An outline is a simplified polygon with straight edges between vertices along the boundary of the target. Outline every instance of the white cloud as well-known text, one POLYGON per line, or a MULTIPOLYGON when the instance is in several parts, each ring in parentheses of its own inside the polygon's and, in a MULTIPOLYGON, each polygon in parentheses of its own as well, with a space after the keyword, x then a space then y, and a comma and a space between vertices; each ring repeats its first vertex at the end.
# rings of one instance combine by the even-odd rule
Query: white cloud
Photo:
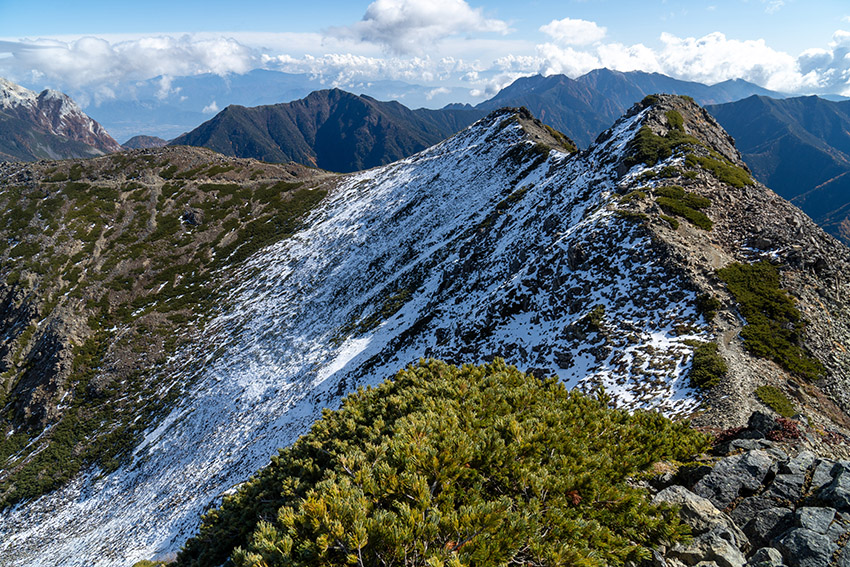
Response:
POLYGON ((605 36, 607 31, 605 27, 600 27, 594 22, 578 19, 565 18, 560 20, 554 20, 538 29, 548 35, 554 40, 559 43, 567 45, 588 45, 602 40, 605 36))
POLYGON ((765 12, 769 14, 775 13, 781 9, 785 4, 785 0, 762 0, 762 3, 766 4, 765 12))
POLYGON ((202 113, 207 114, 214 114, 219 112, 219 108, 215 100, 213 100, 210 104, 206 106, 202 109, 202 113))
POLYGON ((353 38, 361 41, 379 44, 398 54, 422 54, 428 46, 447 37, 474 32, 496 32, 504 34, 509 31, 507 24, 501 20, 485 18, 481 8, 473 9, 463 0, 376 0, 368 6, 362 20, 348 27, 333 28, 328 31, 329 35, 341 38, 353 38))
POLYGON ((426 99, 431 101, 434 97, 445 94, 450 94, 451 90, 445 87, 439 87, 429 91, 426 95, 426 99))
POLYGON ((46 80, 75 89, 85 88, 114 87, 122 83, 165 75, 159 92, 166 97, 170 90, 170 77, 209 73, 221 74, 246 72, 257 66, 260 57, 256 51, 230 38, 198 39, 185 35, 178 38, 167 36, 148 37, 111 43, 101 38, 85 37, 68 41, 48 39, 20 42, 2 42, 0 52, 7 55, 0 59, 0 74, 13 77, 30 76, 34 70, 41 74, 46 80))
POLYGON ((625 72, 636 70, 662 73, 676 78, 712 84, 731 79, 743 79, 773 90, 791 93, 814 93, 847 92, 850 86, 850 33, 839 29, 834 35, 828 49, 809 49, 797 57, 772 48, 763 40, 744 40, 730 39, 718 31, 699 38, 689 37, 682 38, 668 33, 661 34, 661 48, 652 49, 642 44, 628 46, 617 43, 602 43, 583 49, 551 43, 538 45, 538 54, 541 61, 540 70, 543 74, 563 73, 574 78, 593 69, 604 67, 625 72))
POLYGON ((756 83, 770 89, 784 90, 796 90, 803 86, 804 79, 796 70, 796 59, 786 53, 775 50, 766 45, 765 40, 729 40, 723 33, 715 32, 699 38, 680 38, 668 33, 662 34, 661 40, 665 45, 658 55, 663 72, 688 79, 711 84, 729 79, 740 78, 756 83))

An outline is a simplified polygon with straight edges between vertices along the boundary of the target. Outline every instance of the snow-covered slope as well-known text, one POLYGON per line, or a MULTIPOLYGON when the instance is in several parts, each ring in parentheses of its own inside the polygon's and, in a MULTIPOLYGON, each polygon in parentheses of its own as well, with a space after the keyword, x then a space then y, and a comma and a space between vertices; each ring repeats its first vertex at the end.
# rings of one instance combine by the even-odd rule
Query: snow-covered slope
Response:
POLYGON ((0 518, 0 565, 126 565, 176 550, 198 525, 200 514, 235 484, 242 481, 310 426, 324 407, 336 407, 342 395, 364 385, 375 384, 419 357, 435 356, 455 362, 477 362, 499 356, 524 369, 556 374, 571 386, 604 388, 628 408, 655 407, 669 414, 688 415, 699 403, 684 379, 695 340, 708 339, 708 326, 694 308, 696 296, 680 271, 669 268, 666 253, 645 225, 615 211, 619 196, 644 168, 636 167, 626 175, 617 170, 626 147, 643 121, 646 110, 619 121, 605 141, 580 155, 551 151, 533 141, 529 132, 540 126, 517 110, 495 113, 449 140, 400 162, 346 177, 310 218, 306 230, 250 258, 223 314, 208 327, 206 338, 175 358, 186 363, 176 378, 189 384, 181 401, 136 450, 133 462, 108 475, 89 474, 56 493, 7 511, 0 518))

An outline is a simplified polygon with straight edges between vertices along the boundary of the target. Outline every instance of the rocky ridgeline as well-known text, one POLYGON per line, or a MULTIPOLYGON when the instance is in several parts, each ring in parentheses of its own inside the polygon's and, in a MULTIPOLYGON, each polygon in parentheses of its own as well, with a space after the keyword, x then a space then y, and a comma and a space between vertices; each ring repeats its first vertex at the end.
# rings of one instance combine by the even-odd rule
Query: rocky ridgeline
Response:
POLYGON ((652 481, 655 502, 664 502, 678 507, 683 520, 692 527, 692 542, 654 551, 654 559, 646 564, 655 567, 699 566, 704 567, 847 567, 850 562, 850 461, 822 458, 806 448, 805 434, 801 433, 798 422, 757 412, 752 414, 747 428, 738 428, 718 437, 717 453, 724 455, 711 466, 704 464, 683 467, 677 472, 663 474, 652 481))

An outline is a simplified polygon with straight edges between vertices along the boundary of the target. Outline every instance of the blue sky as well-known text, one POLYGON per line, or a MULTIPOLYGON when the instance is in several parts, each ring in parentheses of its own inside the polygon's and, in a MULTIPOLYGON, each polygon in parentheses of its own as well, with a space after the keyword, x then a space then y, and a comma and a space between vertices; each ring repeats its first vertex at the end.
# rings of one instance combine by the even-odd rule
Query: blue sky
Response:
POLYGON ((318 76, 329 85, 344 87, 350 81, 400 80, 438 88, 466 89, 474 99, 486 97, 518 77, 538 73, 577 76, 597 67, 661 72, 682 79, 711 83, 740 77, 775 90, 794 93, 850 93, 850 2, 834 0, 725 0, 707 1, 657 0, 528 0, 524 2, 496 0, 408 0, 277 2, 246 0, 240 2, 153 0, 143 2, 42 0, 37 2, 0 0, 0 75, 34 88, 46 86, 90 94, 95 100, 117 96, 134 81, 168 77, 205 73, 229 74, 264 68, 318 76))

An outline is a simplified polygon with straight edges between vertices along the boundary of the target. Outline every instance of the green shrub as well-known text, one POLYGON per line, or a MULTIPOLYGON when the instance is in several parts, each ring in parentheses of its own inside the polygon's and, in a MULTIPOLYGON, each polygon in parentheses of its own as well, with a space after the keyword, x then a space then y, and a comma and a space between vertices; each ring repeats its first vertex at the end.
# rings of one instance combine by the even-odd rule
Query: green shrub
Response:
POLYGON ((663 186, 653 189, 656 196, 656 202, 662 209, 671 214, 684 218, 694 225, 707 230, 711 230, 713 226, 712 220, 698 209, 709 207, 711 202, 708 198, 686 191, 681 186, 663 186))
POLYGON ((676 218, 661 214, 663 215, 659 215, 660 219, 668 223, 668 224, 673 230, 677 230, 680 224, 676 218))
POLYGON ((641 223, 648 220, 648 216, 641 212, 625 210, 618 209, 613 212, 617 217, 628 221, 641 223))
POLYGON ((796 414, 796 410, 793 404, 785 394, 779 388, 768 385, 763 385, 755 389, 755 394, 758 399, 781 416, 789 418, 796 414))
POLYGON ((689 377, 692 387, 704 389, 716 386, 728 370, 727 364, 718 353, 718 348, 716 343, 701 343, 695 348, 689 377))
POLYGON ((159 176, 163 179, 172 179, 177 171, 178 167, 175 165, 171 165, 159 171, 159 176))
POLYGON ((204 174, 209 177, 212 177, 218 174, 225 173, 235 169, 235 165, 214 165, 207 170, 204 174))
POLYGON ((624 163, 628 168, 641 162, 650 167, 671 156, 674 150, 684 146, 703 146, 696 138, 684 133, 684 129, 670 129, 665 136, 660 136, 654 133, 648 126, 643 125, 627 147, 629 153, 624 163))
POLYGON ((619 202, 622 204, 626 204, 631 202, 635 200, 640 200, 645 199, 647 195, 644 191, 638 190, 634 190, 620 197, 619 202))
POLYGON ((717 311, 721 306, 720 301, 715 297, 707 293, 704 293, 697 296, 696 301, 696 311, 700 314, 709 322, 713 319, 717 311))
POLYGON ((666 116, 670 130, 676 130, 684 133, 684 120, 682 116, 677 110, 671 110, 666 112, 665 116, 666 116))
POLYGON ((362 389, 346 398, 340 411, 325 411, 309 432, 272 459, 271 463, 205 516, 198 535, 188 541, 176 560, 179 566, 221 565, 230 555, 237 566, 392 565, 621 565, 650 557, 653 545, 684 539, 686 528, 678 516, 650 503, 646 492, 627 480, 662 459, 683 460, 707 447, 706 438, 683 424, 675 424, 654 411, 630 413, 610 408, 607 397, 593 398, 567 389, 555 379, 537 379, 499 361, 484 365, 456 367, 434 360, 421 362, 375 388, 362 389))
POLYGON ((726 284, 728 289, 738 303, 739 310, 747 322, 741 332, 745 348, 757 356, 773 360, 788 370, 811 380, 821 377, 826 371, 821 363, 808 355, 800 345, 804 328, 804 322, 792 299, 780 286, 780 277, 777 268, 769 263, 762 261, 752 265, 734 263, 718 271, 718 275, 726 284))
POLYGON ((662 209, 671 214, 684 218, 694 225, 705 230, 711 230, 713 226, 712 222, 705 214, 686 205, 680 200, 664 197, 660 197, 655 200, 662 209))
POLYGON ((743 169, 731 163, 708 157, 696 156, 691 154, 686 157, 686 164, 694 168, 698 165, 710 172, 719 180, 738 189, 755 183, 748 173, 743 169))

